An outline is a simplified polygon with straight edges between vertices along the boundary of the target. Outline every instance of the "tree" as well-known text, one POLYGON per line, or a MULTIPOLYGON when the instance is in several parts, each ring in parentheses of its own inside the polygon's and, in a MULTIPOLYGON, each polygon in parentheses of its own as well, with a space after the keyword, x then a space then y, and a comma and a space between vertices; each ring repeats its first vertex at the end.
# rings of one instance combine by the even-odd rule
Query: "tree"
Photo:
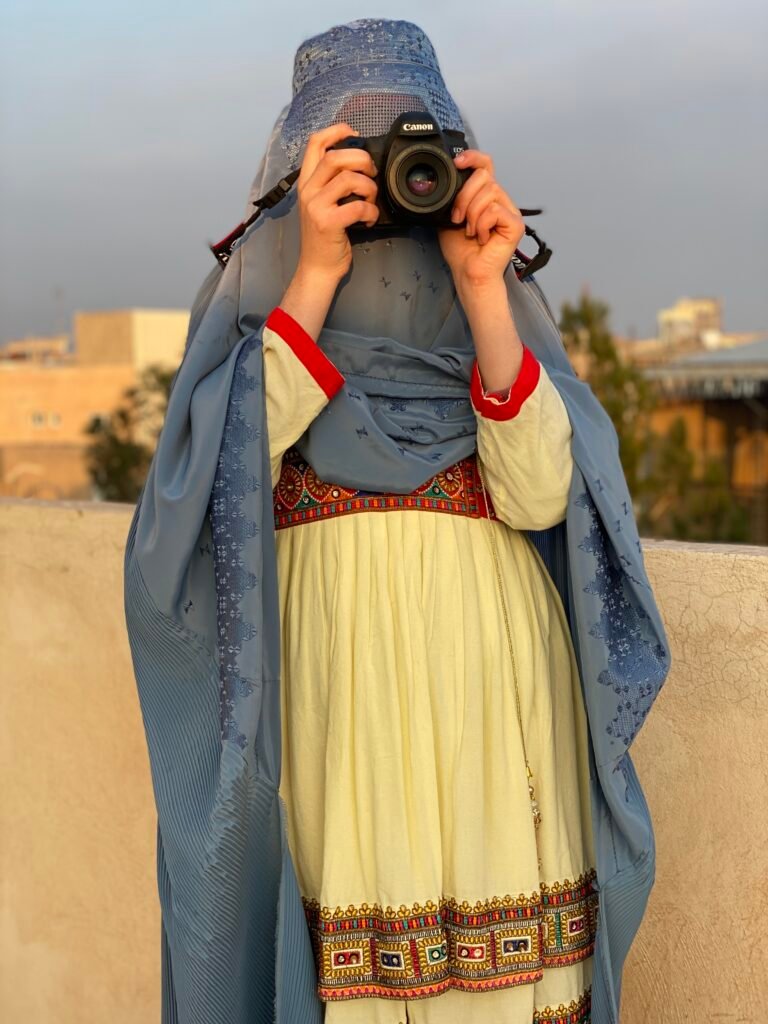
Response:
POLYGON ((674 535, 680 539, 711 542, 746 543, 750 540, 750 526, 748 510, 735 500, 730 488, 726 466, 719 460, 708 458, 705 463, 702 479, 688 493, 685 501, 675 514, 674 535))
POLYGON ((136 385, 124 390, 121 402, 108 417, 93 416, 83 431, 93 439, 86 450, 88 472, 100 498, 109 501, 135 502, 138 498, 149 468, 166 412, 171 385, 175 372, 159 365, 150 365, 143 370, 136 385))
POLYGON ((643 482, 642 472, 652 441, 650 414, 655 404, 653 387, 636 368, 623 362, 618 354, 608 322, 609 308, 606 304, 592 298, 585 286, 576 305, 563 302, 559 326, 566 349, 576 362, 586 367, 586 376, 590 385, 611 419, 618 435, 620 456, 630 491, 634 499, 642 503, 643 482))
POLYGON ((559 325, 564 343, 576 367, 584 370, 584 375, 611 419, 618 434, 620 456, 637 515, 639 529, 647 535, 674 539, 720 542, 745 542, 749 536, 749 514, 733 499, 725 466, 716 459, 706 459, 701 475, 695 473, 695 458, 689 447, 685 421, 679 416, 662 437, 652 430, 650 420, 657 398, 654 386, 638 369, 621 361, 608 324, 609 306, 592 298, 585 287, 576 305, 563 303, 559 325))
POLYGON ((687 427, 682 417, 676 417, 664 437, 654 437, 654 455, 651 461, 652 469, 645 488, 650 500, 640 522, 641 529, 654 536, 694 541, 742 543, 749 541, 749 516, 747 510, 735 501, 729 486, 727 470, 722 461, 711 457, 705 460, 702 475, 696 476, 694 472, 695 459, 688 446, 687 427))

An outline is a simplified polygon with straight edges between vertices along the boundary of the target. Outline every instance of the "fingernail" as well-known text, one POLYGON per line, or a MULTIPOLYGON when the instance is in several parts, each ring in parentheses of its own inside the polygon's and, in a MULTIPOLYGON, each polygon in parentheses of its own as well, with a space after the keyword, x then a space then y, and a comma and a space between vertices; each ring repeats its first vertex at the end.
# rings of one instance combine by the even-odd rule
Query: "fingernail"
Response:
POLYGON ((451 218, 454 223, 458 223, 461 219, 461 215, 460 211, 456 208, 454 208, 451 215, 451 218))

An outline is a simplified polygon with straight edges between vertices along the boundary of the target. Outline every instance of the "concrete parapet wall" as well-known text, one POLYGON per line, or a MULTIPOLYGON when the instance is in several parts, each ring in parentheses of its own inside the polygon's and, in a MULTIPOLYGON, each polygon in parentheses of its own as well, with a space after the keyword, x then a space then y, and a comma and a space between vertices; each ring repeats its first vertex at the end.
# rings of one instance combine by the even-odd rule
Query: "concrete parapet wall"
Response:
MULTIPOLYGON (((2 673, 0 837, 0 1019, 9 1024, 141 1024, 159 1020, 159 915, 155 875, 155 813, 143 729, 135 688, 122 604, 122 555, 133 507, 126 505, 5 500, 0 500, 0 642, 2 673)), ((656 885, 624 973, 621 1024, 675 1024, 679 1022, 762 1023, 768 1006, 765 923, 768 918, 768 861, 765 826, 768 815, 768 549, 647 542, 646 560, 673 646, 674 669, 632 751, 653 816, 657 843, 656 885)))

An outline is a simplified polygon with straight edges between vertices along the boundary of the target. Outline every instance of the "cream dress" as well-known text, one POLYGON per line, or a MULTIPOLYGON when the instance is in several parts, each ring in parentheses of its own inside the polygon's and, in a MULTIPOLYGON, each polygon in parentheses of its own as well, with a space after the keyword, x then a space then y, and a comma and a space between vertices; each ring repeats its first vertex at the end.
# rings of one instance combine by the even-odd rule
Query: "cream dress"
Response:
POLYGON ((563 519, 572 468, 568 413, 545 370, 528 351, 506 401, 485 393, 475 361, 470 395, 477 418, 477 453, 493 516, 450 513, 452 499, 471 490, 474 456, 435 478, 433 491, 446 500, 408 503, 398 496, 366 506, 353 492, 318 479, 292 445, 344 384, 344 378, 297 322, 277 308, 263 334, 266 397, 275 516, 282 641, 282 760, 280 792, 286 804, 289 842, 311 933, 326 1024, 582 1024, 590 1019, 591 978, 597 915, 585 715, 579 678, 562 603, 538 554, 521 530, 545 528, 563 519), (542 821, 534 827, 515 699, 514 680, 488 531, 495 533, 510 620, 525 740, 542 821))

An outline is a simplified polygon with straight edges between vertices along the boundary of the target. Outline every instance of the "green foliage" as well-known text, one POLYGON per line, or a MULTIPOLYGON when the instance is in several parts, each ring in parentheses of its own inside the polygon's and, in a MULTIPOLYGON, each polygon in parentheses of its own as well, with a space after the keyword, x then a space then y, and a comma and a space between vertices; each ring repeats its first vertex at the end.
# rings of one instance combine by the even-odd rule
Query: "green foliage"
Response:
POLYGON ((690 541, 744 543, 750 540, 749 512, 736 501, 730 489, 727 468, 720 460, 709 458, 704 461, 702 474, 695 474, 695 458, 689 449, 686 424, 682 417, 677 417, 663 437, 656 437, 653 467, 646 490, 654 499, 640 520, 641 529, 654 536, 690 541))
POLYGON ((648 536, 697 541, 741 543, 749 540, 749 519, 747 511, 736 502, 730 488, 726 467, 718 460, 708 459, 697 475, 695 455, 690 451, 685 421, 678 416, 664 436, 659 436, 650 428, 650 417, 657 400, 653 385, 635 368, 622 362, 608 324, 609 306, 592 298, 584 288, 576 305, 563 303, 559 327, 567 350, 586 365, 588 382, 610 417, 618 434, 620 455, 641 532, 648 536))
POLYGON ((591 298, 588 291, 584 288, 576 305, 563 303, 559 325, 565 346, 570 354, 578 354, 585 358, 588 366, 588 381, 612 421, 618 435, 620 456, 630 491, 634 497, 640 499, 642 494, 642 466, 652 443, 649 416, 656 402, 652 387, 640 372, 620 359, 608 324, 609 308, 606 304, 591 298))
POLYGON ((156 365, 145 367, 139 378, 138 384, 124 390, 121 402, 108 418, 92 417, 84 431, 93 439, 85 450, 88 472, 100 498, 109 501, 135 502, 139 497, 165 416, 171 385, 175 371, 156 365))

